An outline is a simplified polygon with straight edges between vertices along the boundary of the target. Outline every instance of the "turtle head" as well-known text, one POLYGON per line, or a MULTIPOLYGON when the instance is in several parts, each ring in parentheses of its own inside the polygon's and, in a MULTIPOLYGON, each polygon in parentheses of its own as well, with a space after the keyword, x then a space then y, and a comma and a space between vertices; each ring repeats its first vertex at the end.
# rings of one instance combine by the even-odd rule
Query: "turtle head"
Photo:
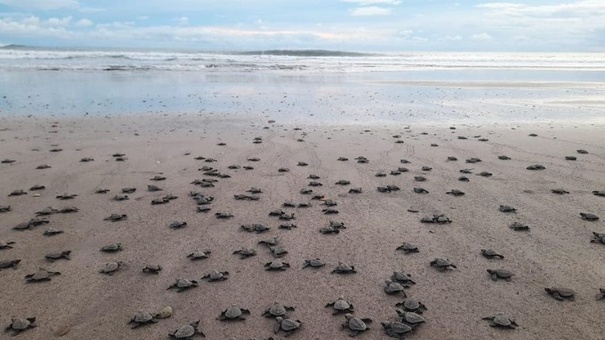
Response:
POLYGON ((347 313, 346 315, 345 313, 345 317, 348 321, 349 320, 353 318, 353 315, 349 313, 347 313))
POLYGON ((279 316, 280 317, 276 317, 275 320, 279 323, 285 319, 283 317, 279 316))

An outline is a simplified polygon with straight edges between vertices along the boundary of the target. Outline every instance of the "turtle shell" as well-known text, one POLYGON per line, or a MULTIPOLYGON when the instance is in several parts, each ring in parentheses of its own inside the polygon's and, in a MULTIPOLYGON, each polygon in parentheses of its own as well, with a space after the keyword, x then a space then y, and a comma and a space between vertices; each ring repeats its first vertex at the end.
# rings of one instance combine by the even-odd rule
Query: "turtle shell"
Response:
POLYGON ((494 322, 494 324, 505 327, 507 327, 511 326, 512 322, 509 318, 502 314, 499 314, 494 317, 492 321, 494 322))
POLYGON ((349 302, 344 299, 340 298, 334 302, 334 304, 333 308, 337 310, 346 310, 350 308, 352 308, 352 306, 349 302))
POLYGON ((346 317, 348 318, 347 322, 348 326, 351 330, 358 331, 363 331, 367 329, 367 326, 365 322, 359 318, 351 316, 346 317))
POLYGON ((284 319, 280 321, 280 325, 281 329, 288 332, 296 329, 300 327, 300 322, 290 319, 284 319))
POLYGON ((35 321, 35 318, 29 319, 23 318, 13 318, 10 326, 13 330, 17 330, 21 331, 26 329, 32 325, 32 319, 35 321))
POLYGON ((184 279, 180 278, 176 280, 176 286, 179 288, 184 288, 192 286, 194 283, 191 281, 187 279, 184 279))
POLYGON ((144 312, 139 312, 133 317, 132 321, 139 323, 145 323, 150 322, 153 318, 153 317, 150 313, 144 312))
POLYGON ((173 337, 177 338, 178 339, 184 339, 189 338, 195 334, 195 327, 192 325, 183 325, 185 326, 181 326, 178 330, 173 333, 173 337))
POLYGON ((275 303, 266 311, 270 314, 274 316, 282 316, 286 314, 287 312, 284 306, 277 302, 273 302, 275 303))
POLYGON ((241 309, 238 307, 234 305, 232 306, 230 306, 226 311, 225 309, 224 316, 227 318, 231 319, 240 317, 243 314, 241 309))

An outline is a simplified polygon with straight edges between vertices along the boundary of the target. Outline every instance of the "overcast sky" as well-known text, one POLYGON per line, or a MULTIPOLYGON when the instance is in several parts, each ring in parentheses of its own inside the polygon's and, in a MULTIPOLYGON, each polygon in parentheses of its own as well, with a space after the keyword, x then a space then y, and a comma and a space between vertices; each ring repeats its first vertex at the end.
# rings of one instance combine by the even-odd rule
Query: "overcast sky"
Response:
POLYGON ((605 51, 605 0, 562 1, 548 0, 497 2, 473 0, 456 2, 427 0, 151 0, 0 0, 0 44, 20 44, 41 46, 175 48, 211 50, 290 49, 326 49, 360 51, 558 51, 564 52, 605 51))

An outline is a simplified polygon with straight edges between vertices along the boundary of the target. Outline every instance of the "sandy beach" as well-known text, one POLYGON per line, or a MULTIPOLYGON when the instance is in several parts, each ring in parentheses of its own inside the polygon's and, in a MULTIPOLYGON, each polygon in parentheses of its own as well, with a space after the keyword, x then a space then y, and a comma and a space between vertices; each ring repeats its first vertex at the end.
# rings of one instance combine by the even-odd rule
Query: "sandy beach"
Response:
POLYGON ((22 259, 16 267, 0 270, 2 324, 8 325, 12 317, 37 317, 37 326, 17 336, 24 339, 49 339, 60 328, 69 330, 64 339, 165 339, 180 326, 198 320, 207 339, 265 339, 273 335, 274 320, 260 316, 274 301, 297 308, 288 316, 303 323, 292 339, 346 339, 350 333, 340 327, 345 318, 324 306, 342 296, 354 304, 356 317, 373 319, 370 330, 359 336, 366 339, 387 339, 380 323, 398 320, 394 305, 405 298, 384 294, 385 281, 397 270, 411 275, 415 282, 404 293, 426 305, 425 322, 405 338, 418 339, 603 339, 605 303, 594 298, 605 285, 605 244, 590 243, 594 232, 605 233, 605 198, 593 195, 593 190, 605 190, 605 136, 602 124, 532 123, 373 125, 298 125, 269 122, 272 117, 243 119, 226 116, 172 115, 125 115, 116 117, 6 117, 1 120, 0 158, 16 161, 0 165, 0 205, 11 205, 11 210, 0 214, 0 241, 13 241, 12 249, 0 249, 0 261, 22 259), (265 271, 264 265, 274 260, 271 251, 257 242, 276 236, 288 252, 282 259, 292 267, 282 272, 265 271), (49 224, 22 231, 11 229, 47 207, 61 208, 75 205, 79 212, 46 216, 49 224), (166 305, 174 309, 172 317, 134 330, 127 324, 137 311, 156 312, 166 305), (221 322, 216 318, 233 303, 252 312, 242 322, 221 322), (515 330, 492 328, 483 318, 504 312, 520 326, 515 330), (208 165, 227 175, 206 189, 190 183, 197 179, 211 178, 198 169, 208 165), (24 277, 41 267, 62 273, 48 282, 26 283, 24 277), (544 291, 545 287, 563 287, 575 290, 575 301, 556 301, 544 291), (207 213, 199 213, 189 191, 197 191, 214 198, 207 213), (267 214, 278 208, 294 215, 294 230, 278 229, 283 222, 267 214), (198 280, 200 286, 181 293, 166 289, 178 278, 198 280), (514 274, 511 281, 492 281, 486 269, 506 269, 514 274), (422 216, 444 213, 452 222, 444 225, 420 223, 422 216), (253 187, 263 189, 257 201, 234 200, 234 196, 253 187), (428 264, 437 257, 451 260, 457 268, 440 272, 428 264), (335 236, 318 232, 332 221, 343 222, 347 228, 335 236), (227 281, 209 282, 199 279, 213 270, 230 272, 227 281), (109 261, 123 261, 124 265, 112 276, 98 272, 109 261), (262 223, 271 229, 261 234, 244 232, 241 224, 262 223), (71 260, 46 261, 45 254, 71 249, 71 260), (330 274, 340 261, 355 266, 356 274, 330 274), (322 202, 328 199, 336 200, 338 214, 324 215, 322 202), (256 249, 257 255, 243 260, 232 253, 242 247, 256 249), (186 256, 197 250, 211 250, 209 258, 193 262, 186 256), (395 249, 405 241, 417 246, 419 253, 406 254, 395 249), (137 188, 124 202, 111 200, 126 187, 137 188), (107 254, 99 249, 110 243, 122 243, 123 251, 107 254), (302 268, 305 260, 318 258, 327 264, 320 268, 302 268), (157 263, 164 269, 157 275, 143 274, 143 267, 157 263), (285 201, 312 203, 309 208, 281 208, 285 201), (179 197, 166 204, 152 206, 151 201, 171 194, 179 197), (505 259, 486 259, 480 249, 496 250, 505 259), (325 196, 323 201, 299 193, 305 187, 325 196), (530 231, 514 231, 508 227, 516 221, 530 226, 530 231), (402 190, 385 193, 377 192, 377 186, 396 185, 402 190), (602 218, 596 222, 584 221, 579 213, 594 213, 602 218), (112 213, 128 215, 125 221, 104 221, 112 213), (187 221, 187 226, 177 230, 167 227, 173 221, 187 221), (319 176, 320 187, 308 187, 311 173, 319 176), (49 238, 42 233, 50 227, 65 231, 49 238), (515 213, 499 212, 500 204, 517 208, 515 213), (28 194, 12 198, 7 195, 20 188, 28 194), (544 165, 544 171, 525 170, 531 164, 544 165), (56 195, 77 194, 73 200, 58 200, 56 195), (456 188, 466 194, 456 197, 445 193, 456 188), (215 218, 217 211, 234 215, 228 219, 215 218), (125 153, 126 161, 115 161, 114 153, 125 153), (370 162, 361 165, 354 158, 365 155, 370 162), (561 195, 550 191, 561 187, 570 193, 561 195), (164 190, 148 193, 150 183, 164 190), (29 191, 33 185, 44 185, 45 190, 29 191), (349 193, 349 188, 363 188, 360 194, 349 193), (156 174, 167 178, 162 181, 150 181, 156 174), (111 190, 105 194, 94 193, 99 187, 111 190), (410 171, 390 175, 401 166, 410 171), (351 185, 335 185, 338 180, 349 180, 351 185), (429 193, 417 194, 412 188, 423 188, 429 193), (426 176, 424 183, 415 181, 414 176, 426 176), (209 164, 198 156, 217 159, 209 164), (479 158, 482 162, 466 163, 469 158, 479 158), (459 176, 468 176, 469 182, 458 181, 459 176), (253 143, 255 137, 262 137, 262 143, 253 143), (35 169, 46 163, 50 169, 35 169), (491 177, 477 175, 485 170, 491 177), (80 162, 86 156, 95 161, 80 162))

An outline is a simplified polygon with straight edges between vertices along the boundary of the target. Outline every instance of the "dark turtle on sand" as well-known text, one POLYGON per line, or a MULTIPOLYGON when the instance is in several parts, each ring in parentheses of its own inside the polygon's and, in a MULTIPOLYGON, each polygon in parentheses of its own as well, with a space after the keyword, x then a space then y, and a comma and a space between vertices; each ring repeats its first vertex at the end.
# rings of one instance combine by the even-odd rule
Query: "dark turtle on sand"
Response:
POLYGON ((137 328, 141 326, 157 323, 157 321, 153 315, 147 312, 138 311, 133 317, 132 317, 128 323, 129 325, 133 323, 132 329, 137 328))
POLYGON ((11 324, 6 327, 5 331, 8 332, 12 332, 13 334, 11 335, 15 336, 28 329, 37 327, 36 326, 36 319, 35 317, 29 318, 16 318, 16 317, 11 319, 11 324))
POLYGON ((404 286, 398 282, 394 282, 390 280, 385 280, 385 285, 384 289, 383 289, 385 293, 390 295, 401 294, 405 297, 406 297, 406 295, 404 291, 404 286))
POLYGON ((505 155, 501 155, 497 157, 499 158, 497 159, 504 160, 510 160, 511 158, 505 155))
POLYGON ((226 212, 217 212, 216 214, 215 212, 215 217, 219 219, 228 219, 234 217, 234 215, 230 213, 226 212))
POLYGON ((310 267, 315 268, 319 268, 325 266, 325 263, 318 258, 313 259, 305 260, 302 268, 310 267))
POLYGON ((95 190, 95 193, 98 194, 105 194, 109 192, 111 190, 103 188, 99 188, 95 190))
POLYGON ((403 242, 401 246, 397 247, 396 250, 402 250, 405 254, 415 253, 419 252, 419 251, 418 247, 406 242, 403 242))
POLYGON ((569 192, 564 189, 560 188, 555 188, 557 189, 551 189, 551 192, 557 194, 561 195, 565 194, 569 194, 569 192))
POLYGON ((476 175, 483 177, 491 177, 493 174, 491 172, 483 171, 478 174, 476 175))
POLYGON ((517 209, 513 207, 506 205, 501 205, 499 206, 499 210, 500 212, 509 213, 515 213, 517 209))
POLYGON ((515 222, 508 227, 512 229, 515 231, 529 231, 530 229, 531 228, 527 225, 523 224, 519 222, 515 222))
POLYGON ((381 324, 387 336, 394 338, 400 339, 404 339, 407 334, 413 331, 412 327, 404 323, 397 321, 393 322, 382 322, 381 324))
POLYGON ((89 162, 94 161, 94 159, 89 157, 83 157, 85 158, 81 158, 80 161, 81 162, 89 162))
POLYGON ((460 176, 458 179, 458 181, 464 182, 468 182, 471 180, 468 177, 464 176, 460 176))
POLYGON ((361 194, 362 192, 362 188, 360 187, 356 188, 350 188, 348 192, 354 194, 361 194))
POLYGON ((123 188, 122 187, 121 192, 127 194, 131 194, 135 192, 136 190, 136 188, 128 187, 127 188, 123 188))
POLYGON ((605 244, 605 233, 601 233, 593 232, 593 239, 589 242, 594 243, 600 243, 605 244))
POLYGON ((166 177, 158 175, 155 176, 149 180, 153 181, 161 181, 166 180, 166 177))
POLYGON ((264 240, 259 241, 258 243, 264 245, 268 247, 277 245, 278 243, 279 245, 279 238, 277 237, 272 237, 272 238, 264 240))
POLYGON ((575 151, 579 154, 588 154, 588 151, 587 151, 583 149, 579 149, 575 151))
POLYGON ((497 315, 490 317, 485 317, 481 319, 489 321, 491 327, 508 328, 514 329, 518 326, 515 321, 511 319, 503 314, 497 314, 497 315))
POLYGON ((320 179, 320 176, 319 176, 315 174, 311 174, 309 175, 308 175, 307 179, 310 179, 315 180, 320 179))
POLYGON ((267 231, 271 229, 270 228, 262 224, 245 224, 240 226, 241 229, 247 231, 247 232, 262 233, 267 231))
POLYGON ((565 160, 574 161, 578 160, 577 159, 577 157, 573 156, 565 156, 565 160))
POLYGON ((413 187, 413 191, 416 193, 423 194, 428 194, 429 192, 429 191, 423 188, 416 187, 414 189, 413 187))
POLYGON ((15 230, 20 230, 33 229, 36 227, 41 225, 51 223, 47 220, 43 219, 37 218, 30 219, 28 222, 24 222, 19 224, 12 228, 15 230))
POLYGON ((421 169, 421 171, 431 171, 432 169, 432 167, 426 166, 422 166, 421 169))
POLYGON ((154 264, 149 264, 151 265, 146 265, 142 270, 144 273, 157 274, 162 270, 162 267, 160 265, 154 264))
POLYGON ((342 274, 349 274, 356 273, 355 266, 349 265, 343 262, 339 261, 338 266, 334 269, 333 269, 331 273, 342 274))
POLYGON ((426 177, 422 176, 414 176, 414 180, 420 182, 426 181, 427 180, 426 177))
POLYGON ((204 333, 198 328, 200 320, 190 324, 184 325, 180 327, 172 333, 168 335, 173 339, 177 339, 190 340, 193 336, 198 335, 205 338, 204 333))
POLYGON ((337 185, 348 185, 352 183, 348 180, 340 180, 334 183, 337 185))
POLYGON ((472 169, 461 169, 459 172, 461 173, 468 174, 472 174, 472 169))
POLYGON ((605 289, 603 288, 599 288, 599 294, 597 294, 596 299, 596 300, 601 301, 599 300, 604 300, 605 298, 605 289))
POLYGON ((196 210, 197 212, 201 212, 205 213, 211 210, 212 209, 208 206, 204 205, 200 206, 197 206, 196 210))
POLYGON ((70 260, 70 258, 71 250, 65 250, 67 251, 52 252, 45 255, 45 257, 48 261, 53 262, 56 260, 63 259, 70 260))
POLYGON ((248 158, 247 161, 253 162, 257 162, 261 160, 260 158, 256 157, 250 157, 252 158, 248 158))
POLYGON ((441 258, 435 258, 434 260, 430 262, 430 266, 432 266, 436 268, 440 271, 444 271, 448 269, 449 268, 457 268, 450 260, 441 258))
POLYGON ((296 307, 286 306, 283 305, 278 302, 274 302, 270 307, 266 309, 262 315, 266 317, 272 318, 273 317, 286 317, 287 312, 290 311, 294 311, 296 307))
POLYGON ((269 247, 269 248, 271 252, 274 257, 279 258, 284 256, 289 253, 288 252, 286 249, 279 245, 275 245, 277 246, 273 246, 269 247))
POLYGON ((59 230, 51 227, 44 231, 43 235, 46 236, 53 236, 64 233, 64 231, 63 230, 59 230))
POLYGON ((473 164, 477 163, 482 162, 482 160, 478 158, 473 157, 473 158, 466 159, 465 163, 473 164))
POLYGON ((599 218, 598 216, 591 213, 580 213, 582 219, 588 221, 595 221, 599 220, 599 218))
POLYGON ((183 221, 174 221, 169 224, 169 228, 174 229, 179 229, 184 227, 187 226, 187 222, 183 221))
POLYGON ((0 261, 0 270, 10 268, 16 269, 17 265, 21 262, 21 259, 15 259, 13 260, 4 260, 0 261))
POLYGON ((5 159, 1 161, 0 162, 0 163, 5 164, 10 164, 16 162, 16 160, 12 159, 5 159))
POLYGON ((58 148, 54 148, 49 150, 51 152, 60 152, 64 149, 58 148))
POLYGON ((278 171, 279 172, 281 173, 290 172, 290 169, 282 167, 283 168, 279 168, 278 171))
POLYGON ((416 283, 412 280, 411 275, 399 271, 395 271, 391 277, 391 281, 399 283, 405 286, 407 286, 411 284, 415 284, 416 283))
POLYGON ((100 250, 103 252, 115 252, 123 250, 123 247, 121 243, 113 243, 103 246, 100 250))
POLYGON ((297 207, 300 208, 307 208, 312 207, 312 204, 309 202, 300 202, 302 203, 298 203, 297 207))
POLYGON ((369 159, 363 156, 359 156, 354 159, 358 161, 356 162, 360 164, 365 164, 369 163, 369 159))
POLYGON ((572 290, 567 288, 561 288, 553 287, 551 288, 545 288, 545 291, 555 299, 559 301, 570 300, 574 300, 575 291, 572 290))
POLYGON ((414 312, 408 312, 402 309, 396 309, 397 314, 401 317, 401 321, 406 323, 412 326, 412 328, 413 328, 426 321, 425 318, 418 314, 414 312))
POLYGON ((288 268, 290 268, 290 267, 289 263, 284 262, 278 259, 277 259, 273 261, 265 264, 264 266, 266 270, 271 271, 284 271, 288 268))
POLYGON ((232 305, 222 312, 218 319, 218 320, 223 321, 242 321, 246 320, 244 316, 245 315, 249 315, 250 313, 249 309, 242 308, 234 304, 232 305))
POLYGON ((0 250, 6 249, 10 249, 14 248, 11 246, 16 243, 13 241, 0 241, 0 250))
POLYGON ((498 259, 502 259, 505 257, 490 249, 481 249, 481 254, 485 257, 489 259, 498 258, 498 259))
POLYGON ((339 234, 340 232, 340 228, 338 228, 331 226, 327 226, 319 229, 320 233, 325 234, 339 234))
POLYGON ((98 271, 101 273, 109 275, 112 275, 117 271, 125 265, 122 261, 113 261, 105 264, 105 266, 101 269, 98 271))
POLYGON ((511 281, 512 277, 514 274, 511 272, 507 270, 499 269, 491 270, 493 269, 487 269, 487 271, 493 281, 497 281, 500 279, 506 280, 507 281, 511 281))
POLYGON ((422 314, 423 312, 427 310, 427 309, 424 304, 423 304, 419 301, 411 298, 407 298, 407 299, 400 303, 395 304, 397 307, 401 307, 404 311, 409 312, 413 312, 418 314, 422 314))
POLYGON ((596 190, 591 192, 593 193, 593 194, 597 196, 605 197, 605 190, 596 190))
POLYGON ((112 214, 104 219, 104 220, 114 222, 125 220, 127 219, 127 215, 125 214, 116 214, 114 213, 112 214))
POLYGON ((58 209, 52 208, 53 207, 48 207, 44 209, 35 213, 37 217, 38 216, 46 216, 54 214, 59 212, 58 209))
POLYGON ((57 199, 64 200, 68 200, 73 199, 79 195, 76 194, 64 194, 56 196, 57 199))
POLYGON ((45 190, 46 189, 45 186, 41 185, 35 185, 33 186, 28 190, 33 191, 45 190))
POLYGON ((287 201, 282 204, 282 207, 287 208, 292 208, 296 207, 296 203, 295 203, 291 201, 287 201))
POLYGON ((47 169, 51 168, 51 166, 47 164, 43 164, 38 166, 37 165, 36 169, 47 169))
POLYGON ((207 259, 211 253, 210 251, 196 251, 187 255, 187 258, 189 258, 192 260, 196 260, 207 259))
POLYGON ((19 190, 15 190, 8 194, 10 195, 7 196, 18 196, 27 195, 27 192, 24 191, 20 189, 19 190))
POLYGON ((435 214, 431 216, 426 216, 422 218, 420 222, 424 223, 447 224, 452 222, 452 220, 445 215, 443 214, 435 214))
POLYGON ((11 206, 9 205, 0 205, 0 213, 8 212, 11 211, 11 206))
POLYGON ((155 185, 147 185, 147 191, 152 192, 162 191, 163 189, 155 185))
POLYGON ((452 189, 451 191, 447 192, 446 193, 446 194, 454 196, 462 196, 466 194, 462 191, 457 189, 452 189))
POLYGON ((260 188, 252 187, 250 189, 245 192, 248 192, 252 194, 258 194, 262 193, 262 190, 260 188))
POLYGON ((286 214, 286 212, 280 209, 275 209, 277 210, 270 211, 268 215, 271 216, 281 216, 285 214, 286 214))
POLYGON ((340 212, 336 209, 330 208, 325 208, 327 209, 322 209, 322 212, 327 215, 332 214, 337 214, 340 212))
POLYGON ((323 194, 316 194, 311 197, 312 200, 323 200, 325 199, 325 195, 323 194))
POLYGON ((167 290, 174 289, 179 293, 186 290, 197 287, 199 283, 195 280, 190 280, 182 278, 177 278, 174 284, 173 284, 167 288, 167 290))
POLYGON ((117 201, 122 201, 129 200, 129 196, 127 195, 115 195, 112 199, 112 200, 117 201))
POLYGON ((257 253, 254 249, 242 248, 242 249, 234 251, 233 254, 237 254, 239 255, 241 259, 245 259, 249 257, 256 256, 257 254, 257 253))
POLYGON ((208 274, 204 275, 201 280, 207 280, 208 282, 223 281, 227 280, 229 275, 229 271, 220 272, 222 271, 213 270, 208 274))
POLYGON ((293 213, 285 213, 283 214, 278 216, 278 219, 281 220, 285 220, 287 221, 295 219, 295 214, 293 213))
POLYGON ((26 275, 25 278, 27 283, 50 281, 53 276, 56 276, 62 274, 59 272, 55 272, 49 271, 44 268, 39 268, 39 270, 35 273, 26 275))
POLYGON ((346 157, 340 157, 336 160, 341 161, 347 161, 350 160, 346 157))
POLYGON ((300 320, 296 320, 287 318, 280 317, 276 317, 276 319, 275 319, 277 323, 274 328, 274 333, 277 334, 281 331, 285 332, 286 333, 285 337, 287 337, 298 330, 302 326, 302 322, 300 320))
POLYGON ((299 161, 297 164, 297 166, 308 166, 308 163, 307 163, 303 161, 299 161))
POLYGON ((317 181, 312 181, 310 182, 309 182, 308 186, 314 187, 323 186, 323 184, 317 181))
POLYGON ((532 164, 525 168, 528 170, 542 170, 546 169, 546 167, 540 164, 532 164))
POLYGON ((382 172, 377 172, 375 175, 375 177, 386 177, 386 173, 382 172))
POLYGON ((400 159, 400 163, 405 164, 409 164, 410 162, 409 160, 405 159, 400 159))
POLYGON ((329 303, 324 307, 332 307, 334 311, 333 310, 333 315, 344 313, 353 313, 354 309, 354 308, 353 304, 346 300, 342 296, 333 302, 329 303))
POLYGON ((342 329, 347 329, 351 331, 351 337, 355 337, 361 333, 371 329, 366 325, 372 323, 372 319, 368 318, 358 318, 350 314, 345 314, 346 321, 342 325, 342 329))
POLYGON ((307 195, 313 193, 313 190, 311 189, 310 189, 305 188, 301 189, 299 193, 305 195, 307 195))
POLYGON ((242 167, 238 165, 230 165, 226 168, 233 170, 239 169, 242 167))
POLYGON ((75 207, 66 207, 62 208, 57 212, 62 213, 74 213, 79 211, 79 208, 75 207))

